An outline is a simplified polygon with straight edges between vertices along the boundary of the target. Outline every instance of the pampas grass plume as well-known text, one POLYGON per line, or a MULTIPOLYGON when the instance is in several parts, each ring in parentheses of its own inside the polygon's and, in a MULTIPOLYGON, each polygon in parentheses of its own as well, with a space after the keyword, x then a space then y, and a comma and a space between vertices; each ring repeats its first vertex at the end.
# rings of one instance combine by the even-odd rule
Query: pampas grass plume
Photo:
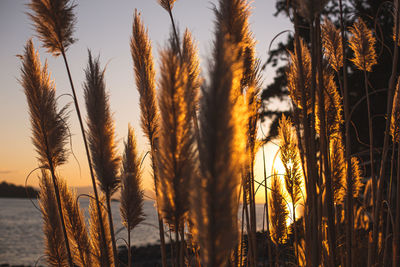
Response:
POLYGON ((177 1, 175 0, 157 0, 158 2, 165 10, 169 11, 173 9, 174 3, 177 1))
POLYGON ((272 227, 271 236, 273 240, 276 244, 282 244, 286 240, 287 234, 287 229, 286 224, 289 212, 288 211, 286 203, 283 196, 283 189, 278 176, 275 171, 273 177, 272 175, 271 192, 269 201, 270 209, 270 222, 272 227))
POLYGON ((105 90, 104 71, 100 67, 99 58, 93 59, 89 50, 89 59, 87 69, 85 70, 86 80, 84 84, 84 93, 88 115, 87 119, 88 127, 88 139, 94 167, 99 183, 100 187, 107 197, 110 197, 117 189, 119 185, 119 180, 117 176, 120 159, 117 155, 116 150, 116 145, 114 142, 114 125, 109 106, 109 97, 105 90))
POLYGON ((66 180, 60 179, 58 181, 59 183, 60 193, 62 200, 66 227, 71 245, 72 255, 74 262, 80 266, 84 267, 88 267, 92 266, 92 259, 90 241, 84 215, 79 205, 77 198, 76 193, 70 190, 65 181, 66 180))
POLYGON ((321 32, 322 42, 325 56, 328 60, 332 68, 338 73, 343 65, 342 35, 339 28, 338 30, 333 23, 326 17, 323 24, 322 23, 321 32))
POLYGON ((377 63, 377 57, 375 47, 376 40, 372 33, 368 28, 364 21, 360 17, 353 25, 350 29, 352 35, 349 40, 349 47, 353 50, 354 54, 354 58, 351 59, 358 69, 363 70, 368 72, 372 71, 372 67, 377 63))
POLYGON ((400 140, 400 92, 399 94, 400 86, 400 78, 399 76, 393 100, 393 109, 391 119, 391 124, 390 133, 393 139, 393 142, 397 142, 397 144, 400 140))
POLYGON ((69 48, 69 46, 75 42, 73 35, 76 20, 74 12, 75 4, 70 0, 32 0, 27 6, 34 12, 28 14, 34 23, 39 39, 43 42, 43 46, 51 53, 55 56, 59 55, 69 48))
POLYGON ((333 195, 335 204, 342 204, 345 197, 344 185, 346 184, 346 164, 344 156, 344 146, 341 137, 338 136, 332 139, 330 143, 330 154, 332 178, 333 195))
POLYGON ((120 201, 121 203, 120 210, 123 224, 129 231, 134 229, 138 224, 144 220, 143 203, 143 191, 141 188, 141 178, 140 161, 138 157, 134 132, 132 127, 129 124, 127 139, 125 143, 125 149, 122 162, 121 195, 120 201))
POLYGON ((59 215, 57 206, 57 202, 54 190, 48 173, 46 170, 42 170, 40 182, 40 191, 39 200, 40 208, 42 212, 43 224, 43 230, 45 238, 45 248, 46 260, 49 266, 55 267, 64 266, 68 266, 67 254, 59 215))

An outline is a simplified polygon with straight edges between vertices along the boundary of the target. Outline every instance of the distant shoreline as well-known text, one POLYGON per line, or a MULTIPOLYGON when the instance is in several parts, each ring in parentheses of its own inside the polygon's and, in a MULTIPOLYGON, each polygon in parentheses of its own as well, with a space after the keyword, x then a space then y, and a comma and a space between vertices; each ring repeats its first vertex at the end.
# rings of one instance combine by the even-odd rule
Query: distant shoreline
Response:
POLYGON ((24 186, 20 186, 9 183, 8 183, 4 181, 0 184, 0 198, 35 198, 39 195, 39 191, 29 186, 25 188, 24 186))

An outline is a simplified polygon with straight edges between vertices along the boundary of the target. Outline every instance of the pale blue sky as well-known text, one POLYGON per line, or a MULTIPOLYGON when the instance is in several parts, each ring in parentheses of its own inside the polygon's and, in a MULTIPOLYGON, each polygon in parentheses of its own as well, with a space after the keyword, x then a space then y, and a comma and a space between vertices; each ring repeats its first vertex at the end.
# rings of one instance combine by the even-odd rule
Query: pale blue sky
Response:
MULTIPOLYGON (((148 29, 153 46, 153 54, 158 67, 158 51, 164 45, 169 33, 170 21, 167 13, 158 4, 156 0, 75 0, 78 5, 76 9, 77 21, 75 35, 78 41, 70 47, 67 54, 80 103, 83 109, 82 86, 87 58, 87 48, 91 49, 96 56, 99 52, 102 65, 107 65, 106 82, 110 95, 111 106, 114 116, 119 150, 122 151, 122 142, 126 135, 128 122, 133 125, 137 133, 140 152, 145 152, 147 147, 139 123, 138 95, 135 86, 129 44, 133 14, 135 9, 142 13, 142 18, 148 29)), ((26 100, 21 87, 17 80, 20 75, 20 60, 14 55, 21 54, 26 41, 35 34, 27 14, 28 10, 25 5, 29 0, 0 0, 0 85, 0 165, 0 181, 4 180, 18 184, 23 184, 28 173, 37 166, 34 149, 30 139, 30 126, 26 100)), ((175 19, 182 33, 186 27, 190 29, 198 44, 203 74, 207 73, 205 69, 212 42, 214 15, 212 9, 217 0, 177 0, 173 11, 175 19)), ((252 14, 250 19, 251 27, 257 40, 257 53, 264 63, 267 58, 267 48, 274 36, 283 30, 291 29, 289 19, 282 17, 274 18, 275 0, 252 0, 252 14)), ((70 185, 83 186, 90 185, 87 166, 75 111, 71 110, 69 122, 71 126, 73 149, 82 169, 81 176, 78 170, 78 166, 71 154, 69 163, 60 169, 61 175, 67 178, 70 185)), ((39 51, 42 62, 47 58, 52 77, 56 81, 57 95, 71 92, 62 58, 54 58, 42 49, 37 38, 33 38, 34 44, 39 51)), ((264 84, 271 82, 274 74, 273 70, 269 67, 263 74, 264 84)), ((71 102, 70 97, 60 97, 60 105, 71 102)), ((36 186, 38 181, 34 174, 29 183, 36 186)), ((150 186, 150 181, 146 178, 145 185, 150 186)), ((144 174, 148 177, 148 170, 144 170, 144 174)))

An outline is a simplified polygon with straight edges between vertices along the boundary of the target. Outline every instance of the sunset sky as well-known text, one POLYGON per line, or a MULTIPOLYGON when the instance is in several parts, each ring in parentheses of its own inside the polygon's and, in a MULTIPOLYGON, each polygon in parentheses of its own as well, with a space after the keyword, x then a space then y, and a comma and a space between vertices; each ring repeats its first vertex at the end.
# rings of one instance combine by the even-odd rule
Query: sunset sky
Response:
MULTIPOLYGON (((91 49, 95 55, 100 54, 102 66, 107 65, 106 82, 110 95, 111 108, 114 115, 118 146, 120 153, 127 131, 128 123, 132 123, 138 138, 139 150, 144 154, 147 150, 147 144, 139 125, 139 114, 138 95, 135 85, 129 45, 133 15, 135 8, 142 14, 142 18, 148 29, 153 46, 153 52, 157 71, 159 61, 158 52, 168 38, 170 27, 169 15, 158 5, 157 0, 120 0, 116 1, 104 0, 76 0, 76 13, 77 19, 75 35, 78 40, 67 52, 74 81, 81 106, 85 115, 82 86, 87 59, 87 49, 91 49)), ((0 0, 0 34, 1 38, 0 61, 0 126, 0 180, 22 185, 28 173, 37 166, 36 155, 30 139, 31 134, 28 110, 24 93, 19 82, 21 62, 16 54, 22 54, 24 45, 35 33, 27 14, 28 10, 26 6, 27 0, 0 0)), ((217 0, 178 0, 173 10, 174 17, 182 33, 186 26, 193 34, 198 43, 203 75, 207 75, 206 67, 213 38, 213 27, 214 15, 212 9, 217 0)), ((273 17, 275 0, 253 0, 252 5, 251 28, 258 43, 257 52, 263 63, 267 60, 268 45, 277 33, 291 28, 290 21, 283 16, 273 17)), ((69 186, 91 186, 85 154, 75 111, 71 107, 69 123, 72 136, 72 149, 76 158, 70 153, 69 163, 59 169, 60 175, 67 179, 69 186)), ((37 38, 33 38, 34 44, 38 49, 43 64, 47 58, 52 77, 55 81, 58 96, 71 92, 62 58, 55 58, 39 47, 41 44, 37 38)), ((266 148, 268 173, 277 147, 269 144, 266 148)), ((269 65, 263 73, 263 81, 265 86, 273 80, 274 71, 269 65)), ((261 161, 262 156, 259 152, 256 168, 256 179, 262 179, 261 161)), ((153 186, 145 163, 144 173, 144 184, 147 189, 153 186)), ((70 96, 60 96, 59 106, 72 102, 70 96)), ((33 174, 28 183, 34 186, 38 185, 37 174, 33 174)))

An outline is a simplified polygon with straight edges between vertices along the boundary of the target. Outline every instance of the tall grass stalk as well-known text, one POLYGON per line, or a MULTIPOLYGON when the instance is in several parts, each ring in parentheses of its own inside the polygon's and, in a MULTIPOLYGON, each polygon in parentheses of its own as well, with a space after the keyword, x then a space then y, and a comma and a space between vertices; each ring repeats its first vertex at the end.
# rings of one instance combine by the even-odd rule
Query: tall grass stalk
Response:
MULTIPOLYGON (((99 203, 98 195, 94 173, 85 130, 81 114, 78 101, 73 82, 66 55, 66 50, 76 41, 73 36, 76 20, 74 12, 76 5, 71 2, 71 0, 32 0, 28 5, 33 12, 33 13, 29 15, 34 23, 39 38, 42 42, 44 47, 55 56, 62 55, 67 72, 73 96, 74 103, 78 118, 83 139, 90 172, 93 190, 96 201, 99 203)), ((100 204, 97 204, 97 208, 100 226, 100 231, 105 241, 105 233, 104 224, 101 217, 100 204)), ((106 244, 103 244, 105 252, 106 244)), ((104 266, 109 266, 109 263, 104 266)))
MULTIPOLYGON (((157 109, 155 87, 155 74, 151 43, 146 30, 142 22, 139 14, 136 11, 135 14, 132 28, 131 47, 131 53, 134 65, 134 70, 137 89, 140 95, 141 126, 149 142, 151 153, 152 166, 155 192, 157 199, 158 189, 158 181, 156 159, 156 153, 158 149, 158 145, 156 141, 158 137, 158 119, 159 115, 157 109)), ((166 252, 163 221, 161 216, 159 207, 157 207, 157 211, 159 227, 159 233, 161 246, 162 266, 167 267, 166 252)))
POLYGON ((55 94, 55 85, 50 79, 47 69, 47 62, 42 68, 38 54, 34 49, 32 39, 26 43, 23 59, 23 65, 21 69, 21 81, 28 103, 33 136, 32 141, 39 155, 38 159, 41 167, 49 170, 52 178, 52 182, 58 210, 59 220, 61 224, 62 233, 64 237, 65 247, 67 255, 68 264, 72 267, 73 263, 67 234, 65 224, 61 200, 55 168, 66 162, 66 152, 65 145, 68 138, 66 120, 66 106, 58 112, 55 94))

